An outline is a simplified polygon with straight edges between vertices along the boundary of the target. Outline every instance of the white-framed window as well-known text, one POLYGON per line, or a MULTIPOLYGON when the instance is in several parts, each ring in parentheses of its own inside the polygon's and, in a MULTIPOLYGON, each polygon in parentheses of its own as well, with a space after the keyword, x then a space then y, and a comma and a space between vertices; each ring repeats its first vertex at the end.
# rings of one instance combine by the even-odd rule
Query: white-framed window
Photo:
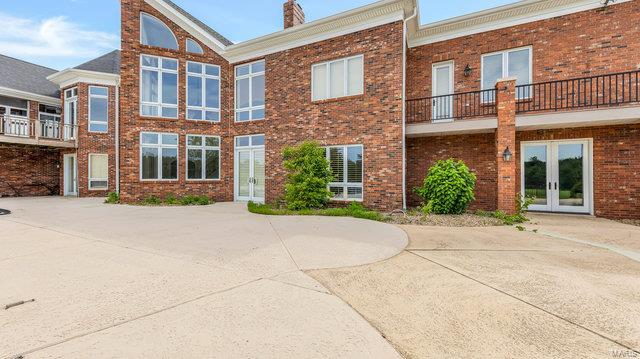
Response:
POLYGON ((140 137, 140 172, 141 180, 178 180, 178 134, 166 133, 141 132, 140 137))
MULTIPOLYGON (((532 79, 532 47, 521 48, 513 49, 482 55, 481 64, 481 82, 483 90, 494 89, 498 80, 502 78, 512 77, 516 77, 516 85, 527 85, 531 83, 532 79)), ((495 102, 494 93, 487 92, 483 97, 483 102, 495 102)), ((527 87, 518 92, 518 98, 528 98, 530 94, 527 87)))
POLYGON ((55 106, 51 106, 43 104, 39 104, 39 113, 40 133, 42 137, 49 138, 59 138, 60 136, 61 108, 55 106))
POLYGON ((108 154, 89 154, 88 166, 89 166, 88 172, 89 174, 89 190, 108 190, 108 154))
POLYGON ((364 55, 350 57, 312 65, 312 100, 315 101, 364 94, 364 55))
POLYGON ((178 50, 178 43, 174 34, 165 23, 153 16, 146 13, 140 13, 140 43, 144 45, 159 47, 174 50, 178 50))
POLYGON ((235 103, 235 120, 238 122, 265 119, 265 61, 261 60, 253 63, 241 65, 235 67, 235 86, 236 90, 235 103))
POLYGON ((89 86, 89 111, 88 115, 89 121, 89 132, 99 132, 106 133, 108 130, 108 101, 109 92, 107 87, 89 86))
POLYGON ((361 201, 363 198, 363 145, 347 145, 345 146, 330 146, 326 147, 326 154, 334 179, 329 185, 329 189, 334 195, 333 200, 348 200, 361 201))
POLYGON ((216 65, 211 65, 195 62, 187 62, 187 119, 192 120, 203 120, 216 122, 220 122, 220 92, 220 67, 216 65))
POLYGON ((204 54, 204 52, 201 46, 194 40, 190 38, 186 38, 186 48, 187 52, 198 54, 204 54))
POLYGON ((142 116, 153 117, 178 118, 178 60, 147 55, 141 55, 141 67, 140 88, 141 92, 140 113, 142 116))
POLYGON ((187 180, 220 180, 220 136, 187 135, 187 180))

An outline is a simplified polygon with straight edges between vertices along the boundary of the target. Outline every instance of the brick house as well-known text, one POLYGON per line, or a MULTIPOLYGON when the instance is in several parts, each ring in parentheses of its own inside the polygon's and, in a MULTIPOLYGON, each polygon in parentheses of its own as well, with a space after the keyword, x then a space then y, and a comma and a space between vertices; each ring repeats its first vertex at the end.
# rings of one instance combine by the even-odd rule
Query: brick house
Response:
POLYGON ((216 201, 275 201, 283 195, 282 148, 310 138, 324 145, 336 180, 330 186, 335 202, 358 201, 384 211, 420 204, 412 189, 420 184, 429 167, 438 159, 459 158, 479 176, 473 208, 513 210, 519 193, 536 196, 532 210, 593 214, 613 218, 639 218, 640 189, 640 25, 628 19, 640 18, 640 0, 605 2, 598 0, 529 0, 421 26, 416 0, 383 0, 307 24, 302 8, 293 0, 287 0, 283 6, 284 30, 236 44, 168 0, 121 0, 121 49, 77 67, 59 72, 41 71, 37 80, 48 79, 50 84, 19 93, 0 91, 6 103, 20 98, 29 104, 21 132, 15 130, 16 115, 5 111, 0 142, 0 159, 9 164, 1 169, 0 196, 60 194, 78 196, 101 196, 116 190, 126 202, 152 195, 206 194, 216 201), (40 97, 21 98, 26 93, 43 96, 56 108, 52 127, 32 110, 40 97), (28 180, 54 184, 49 192, 24 185, 23 173, 32 173, 28 180), (57 85, 45 94, 37 91, 57 85))

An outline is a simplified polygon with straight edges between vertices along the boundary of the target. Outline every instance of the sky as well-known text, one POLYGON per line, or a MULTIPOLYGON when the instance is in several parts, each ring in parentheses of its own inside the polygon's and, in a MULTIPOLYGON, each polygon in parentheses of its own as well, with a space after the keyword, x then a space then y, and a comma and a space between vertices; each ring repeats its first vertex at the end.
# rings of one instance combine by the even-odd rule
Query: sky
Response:
MULTIPOLYGON (((59 70, 75 66, 113 50, 119 48, 120 16, 118 0, 4 0, 0 12, 0 53, 59 70)), ((172 0, 176 3, 232 41, 239 42, 282 30, 282 5, 285 0, 172 0)), ((419 0, 421 24, 429 23, 509 3, 516 0, 419 0)), ((308 22, 368 4, 375 0, 298 0, 305 12, 308 22)))

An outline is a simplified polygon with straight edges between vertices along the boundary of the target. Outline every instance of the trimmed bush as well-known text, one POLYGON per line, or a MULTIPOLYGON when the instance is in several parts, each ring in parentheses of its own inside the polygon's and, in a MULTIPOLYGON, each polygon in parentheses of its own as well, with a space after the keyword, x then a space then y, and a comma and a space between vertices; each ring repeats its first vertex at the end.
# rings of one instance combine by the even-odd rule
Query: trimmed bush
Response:
POLYGON ((257 214, 280 216, 290 215, 311 216, 318 216, 351 217, 376 221, 383 221, 387 218, 379 212, 368 209, 359 203, 350 203, 348 207, 317 209, 292 210, 285 208, 277 208, 267 204, 261 204, 252 202, 248 202, 248 208, 249 212, 257 214))
POLYGON ((285 188, 285 201, 288 209, 293 210, 315 209, 325 207, 332 195, 328 189, 328 185, 333 177, 329 167, 329 163, 326 157, 325 150, 316 142, 307 141, 297 146, 291 147, 286 147, 283 151, 283 156, 284 160, 283 165, 288 172, 285 188))
POLYGON ((470 202, 475 199, 474 192, 476 181, 476 177, 463 162, 452 159, 437 161, 429 170, 422 187, 418 187, 414 191, 423 198, 424 202, 423 210, 428 213, 443 214, 460 214, 465 212, 470 202))

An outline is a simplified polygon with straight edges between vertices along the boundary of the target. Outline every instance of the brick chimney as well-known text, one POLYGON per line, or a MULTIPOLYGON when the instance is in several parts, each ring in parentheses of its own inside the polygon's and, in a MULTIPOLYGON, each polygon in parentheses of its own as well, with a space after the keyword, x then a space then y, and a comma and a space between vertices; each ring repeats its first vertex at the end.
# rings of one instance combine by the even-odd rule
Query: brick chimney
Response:
POLYGON ((295 26, 303 24, 305 21, 305 16, 304 12, 299 4, 294 0, 288 0, 283 4, 284 14, 284 28, 286 29, 295 26))

